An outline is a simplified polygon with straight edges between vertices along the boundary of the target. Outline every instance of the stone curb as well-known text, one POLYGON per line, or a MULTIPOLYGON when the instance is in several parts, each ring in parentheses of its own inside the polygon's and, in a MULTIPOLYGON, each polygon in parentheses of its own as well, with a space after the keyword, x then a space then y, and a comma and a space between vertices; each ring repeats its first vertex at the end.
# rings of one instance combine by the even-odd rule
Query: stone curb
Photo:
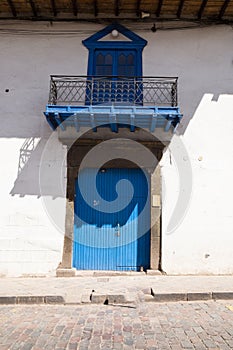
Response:
POLYGON ((0 305, 15 304, 65 304, 65 300, 64 300, 63 296, 57 295, 53 295, 51 296, 0 296, 0 305))
MULTIPOLYGON (((94 304, 119 304, 132 303, 136 301, 136 296, 131 296, 130 298, 130 293, 122 294, 103 294, 93 293, 91 296, 91 300, 85 295, 83 299, 83 295, 80 301, 75 301, 71 303, 67 302, 63 296, 59 295, 33 296, 0 296, 0 305, 9 305, 38 304, 67 304, 65 305, 74 304, 83 304, 87 303, 94 304)), ((144 295, 144 302, 162 302, 193 301, 220 300, 233 300, 233 292, 207 292, 173 293, 154 293, 153 289, 151 294, 144 295)))
POLYGON ((74 304, 84 304, 88 303, 97 304, 116 304, 114 303, 121 304, 130 303, 134 302, 136 298, 131 298, 126 292, 126 295, 122 294, 103 294, 93 293, 91 296, 87 295, 82 295, 81 300, 74 300, 71 302, 65 300, 63 296, 59 295, 37 296, 0 296, 0 305, 27 304, 67 304, 65 305, 74 304))
POLYGON ((233 292, 201 292, 179 293, 154 293, 152 289, 152 295, 147 297, 144 301, 151 302, 165 302, 186 301, 196 301, 215 300, 233 300, 233 292))
POLYGON ((92 293, 90 299, 91 303, 95 304, 99 304, 98 303, 107 305, 110 304, 119 304, 134 303, 137 298, 136 294, 132 297, 130 293, 120 294, 104 294, 98 293, 94 292, 96 293, 92 293))
POLYGON ((218 299, 228 300, 233 299, 233 292, 213 292, 212 295, 213 299, 217 300, 218 299))

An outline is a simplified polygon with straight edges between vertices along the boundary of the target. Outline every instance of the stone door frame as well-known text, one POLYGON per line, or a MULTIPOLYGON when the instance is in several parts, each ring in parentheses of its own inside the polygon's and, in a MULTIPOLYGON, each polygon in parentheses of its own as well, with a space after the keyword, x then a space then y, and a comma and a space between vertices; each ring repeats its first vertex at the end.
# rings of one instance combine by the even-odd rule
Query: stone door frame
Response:
MULTIPOLYGON (((83 158, 89 151, 93 147, 104 140, 80 139, 71 146, 67 154, 67 192, 66 207, 65 230, 63 250, 62 261, 57 270, 57 276, 74 276, 76 270, 72 268, 73 240, 74 216, 75 184, 75 180, 78 174, 80 164, 83 158)), ((147 273, 153 273, 157 274, 161 269, 161 174, 159 162, 155 169, 146 169, 150 174, 151 202, 151 231, 150 254, 150 270, 147 270, 147 273), (154 222, 153 218, 157 218, 158 219, 154 222)), ((164 147, 160 142, 142 141, 140 142, 148 148, 159 161, 161 159, 164 147)), ((128 163, 124 160, 117 160, 110 163, 107 167, 130 168, 137 166, 128 163)))

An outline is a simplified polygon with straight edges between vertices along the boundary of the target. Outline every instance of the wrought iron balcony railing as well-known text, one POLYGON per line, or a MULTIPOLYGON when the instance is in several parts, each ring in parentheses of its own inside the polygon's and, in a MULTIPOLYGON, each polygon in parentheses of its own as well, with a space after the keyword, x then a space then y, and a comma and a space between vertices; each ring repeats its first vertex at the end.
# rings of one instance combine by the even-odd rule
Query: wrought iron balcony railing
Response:
POLYGON ((50 83, 49 105, 105 105, 139 105, 150 106, 154 105, 163 106, 177 106, 177 77, 129 77, 107 76, 72 76, 52 75, 50 83))

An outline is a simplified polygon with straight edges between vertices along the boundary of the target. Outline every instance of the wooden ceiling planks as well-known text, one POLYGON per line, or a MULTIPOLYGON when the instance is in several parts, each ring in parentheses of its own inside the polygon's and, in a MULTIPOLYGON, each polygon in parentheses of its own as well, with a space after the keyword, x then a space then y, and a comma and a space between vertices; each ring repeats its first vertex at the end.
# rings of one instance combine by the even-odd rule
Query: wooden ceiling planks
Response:
POLYGON ((3 0, 1 4, 0 11, 0 13, 4 13, 6 14, 11 13, 13 17, 16 17, 17 16, 17 12, 16 11, 15 6, 12 0, 7 0, 5 1, 3 0))
POLYGON ((177 18, 180 18, 181 17, 184 4, 184 1, 186 0, 180 0, 176 15, 177 15, 177 18))
POLYGON ((159 1, 160 0, 151 0, 153 1, 145 0, 141 0, 141 6, 140 4, 141 11, 150 13, 151 14, 155 14, 157 9, 158 9, 159 1))
POLYGON ((163 3, 161 11, 161 17, 176 17, 178 8, 179 8, 180 2, 180 0, 174 0, 172 1, 168 0, 164 0, 163 3))
POLYGON ((50 18, 57 17, 61 19, 83 18, 87 19, 100 18, 118 19, 125 18, 131 19, 142 18, 142 13, 150 14, 150 18, 160 18, 201 19, 207 19, 211 20, 224 19, 233 20, 233 0, 104 0, 17 0, 0 0, 0 18, 8 17, 17 18, 50 18))
POLYGON ((217 0, 219 1, 213 0, 209 0, 205 8, 205 10, 203 14, 204 18, 205 16, 208 17, 219 17, 221 9, 223 6, 225 2, 225 0, 217 0))
POLYGON ((109 15, 118 16, 120 12, 119 1, 120 0, 108 0, 104 1, 98 0, 98 10, 99 14, 105 14, 109 15))
POLYGON ((224 14, 224 17, 228 18, 232 20, 233 20, 233 1, 231 0, 229 3, 227 8, 224 14))
POLYGON ((183 7, 182 14, 182 18, 197 18, 198 14, 199 10, 200 12, 201 3, 202 5, 202 0, 185 0, 183 7))
POLYGON ((120 1, 119 2, 119 11, 123 14, 125 13, 129 14, 133 14, 131 15, 135 16, 137 12, 137 0, 122 0, 120 1))
POLYGON ((51 4, 52 12, 55 18, 57 15, 57 10, 55 0, 50 0, 51 4))
POLYGON ((78 5, 77 0, 70 0, 72 1, 72 5, 73 11, 74 16, 77 16, 78 12, 78 5))
POLYGON ((159 0, 158 3, 156 10, 156 16, 159 17, 160 17, 161 12, 163 4, 163 0, 159 0))
POLYGON ((31 18, 33 15, 32 8, 29 2, 30 1, 24 0, 12 0, 13 5, 14 3, 15 10, 17 14, 17 16, 19 15, 31 18))
POLYGON ((34 17, 37 17, 37 10, 34 0, 28 0, 29 3, 31 7, 32 13, 34 17))
POLYGON ((136 7, 137 5, 136 12, 137 16, 140 17, 141 11, 141 0, 137 0, 137 4, 136 7))
POLYGON ((95 14, 96 9, 98 13, 98 8, 95 8, 100 5, 98 4, 102 1, 100 0, 98 2, 98 3, 93 0, 88 0, 82 1, 84 0, 79 0, 79 14, 90 14, 91 17, 93 17, 94 12, 95 14))
POLYGON ((114 8, 115 16, 119 16, 120 8, 119 10, 120 2, 119 0, 115 0, 114 8))
POLYGON ((227 15, 230 14, 230 10, 231 11, 231 15, 233 15, 233 3, 229 0, 225 0, 222 6, 220 11, 219 16, 220 20, 226 13, 227 15))
MULTIPOLYGON (((65 0, 53 0, 54 2, 54 6, 56 10, 57 14, 57 15, 68 14, 73 15, 73 10, 72 1, 70 0, 69 1, 65 0)), ((36 1, 38 0, 33 0, 36 1)))
POLYGON ((204 11, 207 4, 208 0, 202 0, 202 2, 199 10, 197 15, 198 19, 201 19, 204 11))

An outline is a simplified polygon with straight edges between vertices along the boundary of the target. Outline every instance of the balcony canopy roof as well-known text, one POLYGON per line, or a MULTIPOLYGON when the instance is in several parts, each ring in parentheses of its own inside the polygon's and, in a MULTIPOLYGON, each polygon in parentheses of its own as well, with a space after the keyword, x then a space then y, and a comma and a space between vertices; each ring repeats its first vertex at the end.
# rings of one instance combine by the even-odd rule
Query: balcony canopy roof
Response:
POLYGON ((136 20, 147 19, 191 19, 196 20, 225 21, 233 21, 233 0, 142 0, 104 0, 106 1, 98 0, 0 0, 0 18, 6 18, 46 20, 96 20, 107 19, 111 21, 125 19, 136 20))

